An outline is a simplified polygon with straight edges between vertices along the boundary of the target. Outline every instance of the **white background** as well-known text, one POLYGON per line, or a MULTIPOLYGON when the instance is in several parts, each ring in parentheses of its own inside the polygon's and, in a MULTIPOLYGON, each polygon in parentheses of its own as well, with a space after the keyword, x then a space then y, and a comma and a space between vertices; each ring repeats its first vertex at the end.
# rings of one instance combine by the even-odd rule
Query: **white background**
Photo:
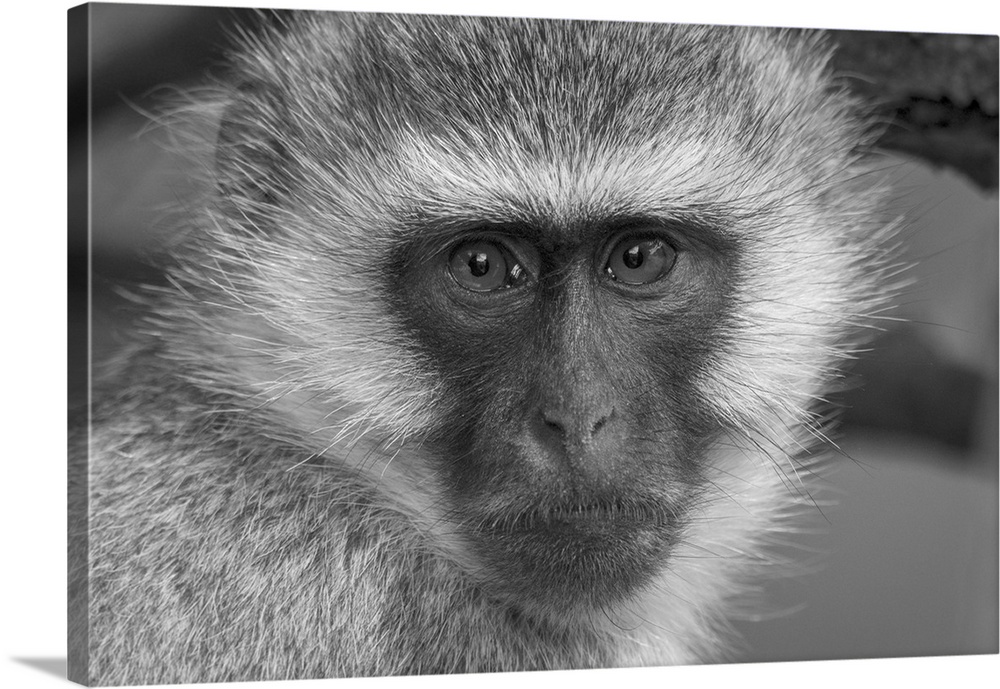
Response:
MULTIPOLYGON (((2 520, 3 530, 0 597, 0 687, 60 687, 66 654, 65 461, 66 320, 65 315, 66 185, 66 12, 71 3, 22 1, 5 5, 3 49, 3 197, 8 207, 0 252, 0 274, 3 280, 2 430, 4 434, 2 520)), ((938 32, 997 33, 996 10, 981 0, 941 3, 840 1, 821 8, 806 2, 610 2, 498 1, 478 2, 321 2, 268 2, 268 6, 281 7, 492 14, 848 28, 872 28, 938 32)), ((512 682, 543 686, 565 682, 755 687, 792 684, 825 687, 851 683, 914 686, 983 685, 998 674, 997 656, 966 658, 833 662, 602 671, 404 680, 354 680, 233 684, 240 687, 383 686, 412 683, 451 686, 507 686, 512 682)))

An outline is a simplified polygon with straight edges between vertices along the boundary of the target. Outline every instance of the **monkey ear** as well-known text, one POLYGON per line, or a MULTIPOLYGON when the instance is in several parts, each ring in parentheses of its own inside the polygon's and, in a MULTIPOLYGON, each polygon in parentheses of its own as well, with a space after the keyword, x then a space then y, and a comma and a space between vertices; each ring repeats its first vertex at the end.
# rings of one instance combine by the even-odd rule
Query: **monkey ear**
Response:
POLYGON ((240 212, 247 215, 257 215, 271 206, 276 206, 288 191, 286 167, 287 153, 279 138, 284 107, 281 97, 268 88, 255 84, 244 84, 238 88, 235 99, 225 109, 218 133, 215 157, 217 188, 226 205, 232 204, 240 212))

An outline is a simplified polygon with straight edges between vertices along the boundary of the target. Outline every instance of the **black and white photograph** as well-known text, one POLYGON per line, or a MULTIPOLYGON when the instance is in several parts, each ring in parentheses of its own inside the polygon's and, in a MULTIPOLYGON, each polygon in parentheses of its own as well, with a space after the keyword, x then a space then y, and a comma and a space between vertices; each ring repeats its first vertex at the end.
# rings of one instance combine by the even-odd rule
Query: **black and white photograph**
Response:
MULTIPOLYGON (((996 34, 742 21, 696 22, 562 14, 523 16, 476 9, 384 11, 91 3, 67 10, 68 459, 66 678, 89 687, 545 672, 615 669, 678 667, 997 655, 998 651, 998 38, 996 34)), ((13 654, 28 669, 54 666, 13 654)))

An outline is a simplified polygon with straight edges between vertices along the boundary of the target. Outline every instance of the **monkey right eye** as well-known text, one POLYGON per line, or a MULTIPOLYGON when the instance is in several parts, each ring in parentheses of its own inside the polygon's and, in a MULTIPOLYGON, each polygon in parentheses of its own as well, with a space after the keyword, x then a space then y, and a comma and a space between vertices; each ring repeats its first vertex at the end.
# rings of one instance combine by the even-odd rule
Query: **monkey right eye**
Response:
POLYGON ((453 251, 449 260, 449 271, 452 277, 461 287, 474 292, 491 292, 517 286, 524 281, 525 271, 515 258, 499 244, 489 241, 478 240, 462 244, 453 251))

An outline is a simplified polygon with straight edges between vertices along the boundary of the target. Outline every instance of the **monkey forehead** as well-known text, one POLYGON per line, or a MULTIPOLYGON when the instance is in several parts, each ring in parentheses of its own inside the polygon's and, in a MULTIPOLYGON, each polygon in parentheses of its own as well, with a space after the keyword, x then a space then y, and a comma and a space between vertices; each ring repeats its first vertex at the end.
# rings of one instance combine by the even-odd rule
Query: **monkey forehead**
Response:
POLYGON ((402 126, 447 137, 457 134, 463 147, 504 143, 491 140, 492 133, 510 134, 524 148, 541 155, 577 146, 580 141, 620 141, 635 136, 642 138, 658 125, 670 129, 704 116, 710 129, 734 111, 741 116, 761 99, 781 99, 768 88, 768 81, 784 90, 799 91, 794 81, 797 70, 807 74, 822 60, 802 45, 765 29, 630 23, 469 17, 342 15, 332 32, 326 14, 309 16, 319 37, 326 38, 324 55, 313 56, 319 83, 328 85, 343 115, 361 116, 358 125, 385 125, 390 130, 402 126))
POLYGON ((705 170, 706 161, 717 155, 719 151, 699 142, 687 142, 668 157, 655 156, 642 149, 591 152, 584 160, 550 160, 511 155, 493 158, 486 166, 432 140, 414 137, 398 151, 404 177, 399 187, 411 189, 402 202, 403 216, 416 209, 423 220, 444 219, 459 227, 480 222, 544 229, 549 236, 561 234, 566 241, 577 239, 576 235, 607 220, 619 218, 644 218, 668 221, 697 219, 699 226, 712 226, 718 233, 725 233, 739 209, 736 185, 715 185, 705 170))
POLYGON ((580 220, 620 215, 674 215, 695 206, 703 212, 736 215, 752 205, 757 211, 779 196, 815 195, 835 169, 842 168, 846 137, 837 107, 827 107, 827 82, 819 76, 824 62, 802 43, 761 29, 490 18, 344 15, 318 13, 305 15, 306 31, 294 32, 260 70, 275 84, 310 82, 304 96, 281 126, 301 128, 301 136, 289 137, 292 155, 319 174, 314 182, 350 206, 386 208, 391 215, 533 222, 572 228, 580 220), (307 53, 308 74, 284 74, 288 51, 307 53))

